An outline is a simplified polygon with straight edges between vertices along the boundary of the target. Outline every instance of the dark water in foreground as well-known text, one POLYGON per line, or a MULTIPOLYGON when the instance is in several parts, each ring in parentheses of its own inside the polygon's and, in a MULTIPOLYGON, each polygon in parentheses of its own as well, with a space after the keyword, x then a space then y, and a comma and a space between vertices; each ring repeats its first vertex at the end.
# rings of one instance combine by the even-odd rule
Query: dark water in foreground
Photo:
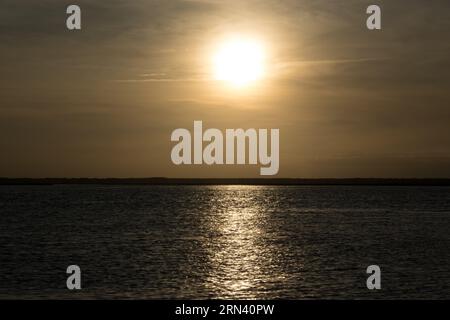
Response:
POLYGON ((251 186, 92 186, 60 185, 56 186, 0 186, 0 298, 196 298, 255 298, 259 299, 282 298, 290 299, 319 298, 450 298, 450 187, 441 187, 251 186), (66 266, 78 264, 82 270, 82 291, 70 293, 66 288, 66 266), (382 269, 382 290, 376 292, 366 289, 366 266, 377 263, 382 269))

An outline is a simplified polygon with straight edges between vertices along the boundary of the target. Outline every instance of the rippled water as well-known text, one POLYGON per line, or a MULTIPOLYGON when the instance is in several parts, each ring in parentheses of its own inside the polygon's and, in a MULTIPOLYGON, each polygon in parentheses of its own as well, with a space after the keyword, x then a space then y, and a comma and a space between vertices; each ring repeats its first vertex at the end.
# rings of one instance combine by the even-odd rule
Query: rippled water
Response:
POLYGON ((0 186, 0 297, 47 298, 252 298, 261 299, 280 298, 291 299, 314 298, 450 298, 450 187, 246 186, 90 186, 62 185, 57 186, 0 186), (66 267, 73 263, 82 268, 82 291, 70 293, 66 288, 66 267), (372 264, 380 265, 382 272, 382 291, 369 291, 366 287, 366 267, 372 264))

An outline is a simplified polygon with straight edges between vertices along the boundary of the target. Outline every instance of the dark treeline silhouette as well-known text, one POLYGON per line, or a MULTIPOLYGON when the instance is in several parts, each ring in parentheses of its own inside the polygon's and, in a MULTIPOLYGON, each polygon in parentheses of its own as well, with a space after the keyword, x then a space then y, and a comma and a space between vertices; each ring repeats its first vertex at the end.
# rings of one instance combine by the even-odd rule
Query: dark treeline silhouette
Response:
POLYGON ((387 179, 373 178, 350 178, 340 179, 336 178, 314 179, 288 178, 175 178, 153 177, 151 178, 41 178, 37 179, 31 178, 0 178, 0 185, 43 185, 66 184, 90 184, 113 185, 379 185, 402 186, 406 185, 417 186, 450 186, 450 179, 439 179, 435 178, 417 179, 403 179, 391 178, 387 179))

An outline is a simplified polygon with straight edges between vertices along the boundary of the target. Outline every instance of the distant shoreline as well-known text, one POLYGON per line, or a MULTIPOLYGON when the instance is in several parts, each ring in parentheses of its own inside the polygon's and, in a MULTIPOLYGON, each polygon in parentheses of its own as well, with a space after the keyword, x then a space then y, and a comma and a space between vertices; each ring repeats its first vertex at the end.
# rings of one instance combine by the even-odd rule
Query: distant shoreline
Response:
POLYGON ((74 184, 105 185, 333 185, 390 186, 450 186, 450 179, 423 178, 411 179, 381 178, 335 178, 312 179, 292 178, 164 178, 157 177, 153 178, 41 178, 37 179, 31 178, 0 178, 0 185, 46 185, 65 184, 69 185, 74 184))

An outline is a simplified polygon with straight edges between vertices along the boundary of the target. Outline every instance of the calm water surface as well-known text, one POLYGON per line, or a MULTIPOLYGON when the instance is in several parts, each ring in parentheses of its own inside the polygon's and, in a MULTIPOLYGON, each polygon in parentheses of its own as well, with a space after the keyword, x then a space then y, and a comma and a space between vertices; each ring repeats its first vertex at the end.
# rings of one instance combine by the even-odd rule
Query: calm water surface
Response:
POLYGON ((0 298, 134 298, 143 299, 166 298, 292 299, 315 298, 450 298, 450 187, 278 186, 96 186, 56 185, 52 186, 0 186, 0 298), (82 291, 70 292, 66 289, 66 267, 73 263, 82 268, 82 291), (382 291, 367 291, 365 269, 373 263, 382 268, 382 291))

